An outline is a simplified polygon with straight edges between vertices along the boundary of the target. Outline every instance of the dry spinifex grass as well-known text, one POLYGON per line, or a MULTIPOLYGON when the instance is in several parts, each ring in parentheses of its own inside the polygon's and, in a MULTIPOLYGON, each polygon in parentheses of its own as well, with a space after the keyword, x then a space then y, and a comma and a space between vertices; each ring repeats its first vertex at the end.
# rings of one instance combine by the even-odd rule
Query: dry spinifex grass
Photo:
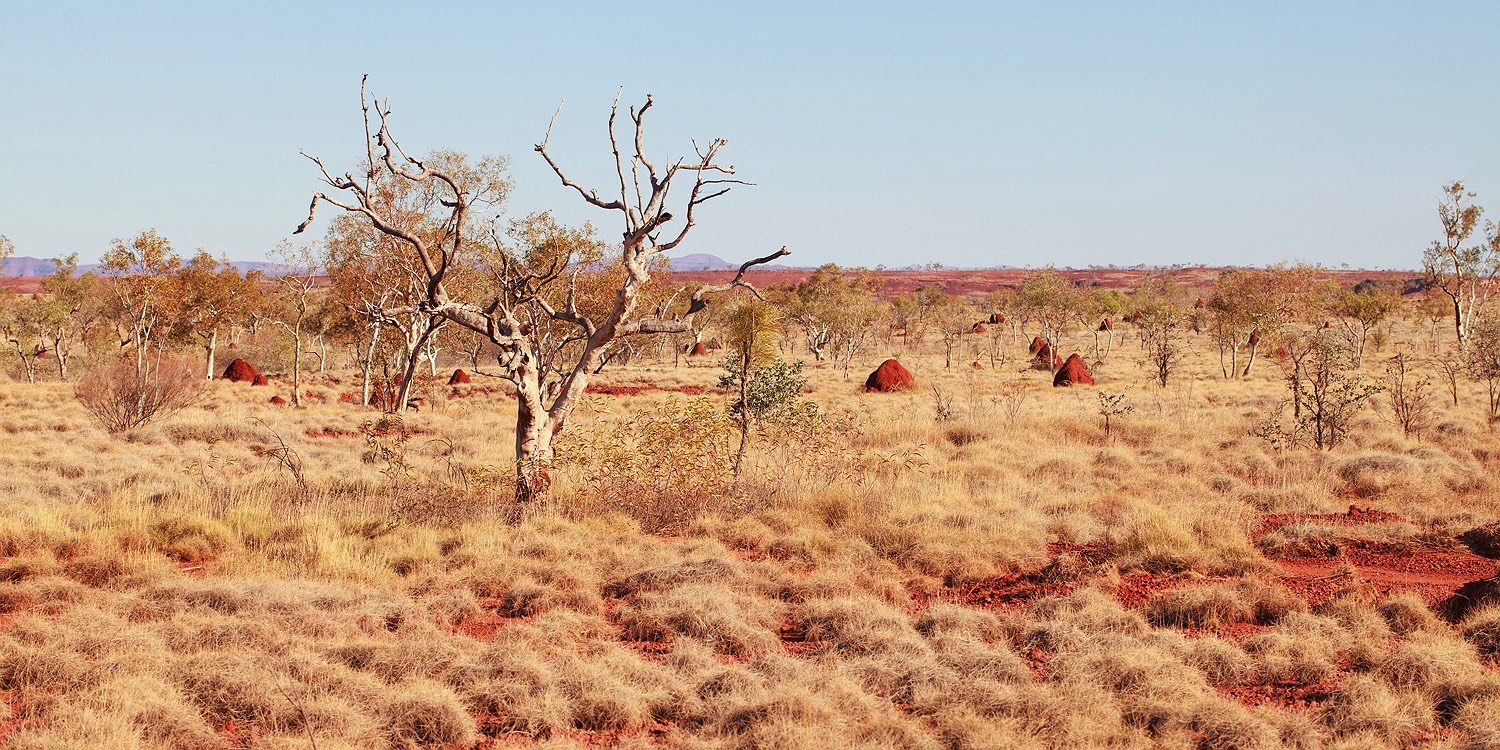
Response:
MULTIPOLYGON (((939 423, 923 395, 863 396, 834 369, 813 369, 812 396, 830 412, 856 415, 829 459, 845 462, 841 480, 827 483, 774 441, 752 460, 750 476, 714 505, 676 519, 670 536, 644 534, 631 504, 587 494, 601 485, 576 466, 558 466, 553 504, 514 526, 480 512, 390 524, 389 478, 358 436, 369 414, 338 403, 333 385, 323 403, 296 412, 264 405, 262 389, 215 384, 208 401, 120 440, 102 434, 58 386, 0 385, 0 423, 12 460, 0 467, 0 491, 13 500, 0 517, 0 606, 9 622, 0 636, 0 670, 14 747, 337 747, 476 746, 488 736, 567 745, 600 742, 698 747, 1231 747, 1406 746, 1444 737, 1479 747, 1495 742, 1500 683, 1489 666, 1500 640, 1494 608, 1478 608, 1456 626, 1436 618, 1424 601, 1353 588, 1314 608, 1284 591, 1266 554, 1354 536, 1388 545, 1429 546, 1434 521, 1452 533, 1500 519, 1491 477, 1500 453, 1476 410, 1447 410, 1424 442, 1405 439, 1371 409, 1356 420, 1350 444, 1331 454, 1274 449, 1251 433, 1283 397, 1275 372, 1227 383, 1190 370, 1181 389, 1148 389, 1123 340, 1099 378, 1130 386, 1137 409, 1106 439, 1088 391, 1054 390, 1034 371, 943 372, 935 354, 901 355, 917 374, 956 393, 953 418, 939 423), (1356 527, 1291 523, 1256 543, 1264 514, 1342 512, 1352 500, 1402 514, 1405 521, 1356 527), (272 430, 301 455, 308 491, 295 494, 265 452, 272 430), (1171 587, 1128 608, 1116 596, 1124 578, 1170 581, 1171 587), (1036 585, 1021 599, 978 598, 1017 576, 1036 585), (1025 392, 1015 414, 995 415, 989 405, 1025 392)), ((483 393, 407 417, 406 461, 437 488, 457 486, 448 470, 504 467, 510 400, 483 393)), ((685 396, 652 392, 622 397, 575 428, 683 408, 685 396)), ((663 372, 650 364, 618 371, 619 381, 711 385, 711 367, 663 372)))

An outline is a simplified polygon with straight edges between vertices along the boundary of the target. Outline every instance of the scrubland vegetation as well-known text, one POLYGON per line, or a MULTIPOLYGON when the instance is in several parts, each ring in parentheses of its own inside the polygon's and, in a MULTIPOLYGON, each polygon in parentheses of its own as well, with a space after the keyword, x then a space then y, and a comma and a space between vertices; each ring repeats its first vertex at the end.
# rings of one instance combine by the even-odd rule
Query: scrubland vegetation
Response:
POLYGON ((794 284, 758 290, 747 271, 786 255, 784 247, 711 284, 675 284, 662 260, 692 228, 696 208, 735 184, 714 139, 691 161, 657 167, 641 151, 647 102, 629 112, 635 155, 615 153, 618 198, 574 183, 542 143, 536 147, 567 190, 624 223, 618 247, 542 213, 491 226, 509 188, 503 161, 441 151, 410 159, 389 131, 389 106, 366 100, 366 159, 349 173, 314 162, 330 188, 311 204, 341 210, 321 244, 280 248, 285 274, 244 277, 206 252, 184 262, 154 230, 114 243, 101 276, 76 276, 69 258, 38 292, 5 300, 0 326, 15 356, 0 393, 0 738, 14 748, 663 747, 689 748, 1500 747, 1500 599, 1497 595, 1500 333, 1489 309, 1500 231, 1474 245, 1479 218, 1461 184, 1448 187, 1422 278, 1373 278, 1347 290, 1301 265, 1227 271, 1208 287, 1185 287, 1169 273, 1143 274, 1134 289, 1094 288, 1045 269, 979 299, 931 286, 888 295, 875 275, 825 267, 794 284), (676 216, 665 205, 674 174, 685 182, 676 216))
MULTIPOLYGON (((737 483, 731 470, 736 435, 716 358, 632 362, 603 372, 555 466, 551 494, 516 518, 505 474, 514 401, 486 377, 467 387, 422 381, 427 408, 397 417, 339 401, 356 377, 346 370, 305 376, 303 409, 265 403, 288 387, 212 382, 195 405, 119 437, 98 428, 62 382, 0 385, 0 429, 6 433, 0 661, 11 747, 671 746, 676 747, 1493 746, 1500 731, 1500 608, 1486 603, 1452 620, 1442 606, 1460 584, 1494 574, 1459 539, 1500 519, 1493 481, 1497 452, 1481 383, 1461 381, 1459 407, 1433 400, 1428 431, 1406 438, 1379 399, 1364 401, 1332 450, 1277 443, 1257 433, 1269 416, 1289 412, 1281 368, 1224 381, 1205 335, 1188 335, 1178 378, 1153 386, 1132 333, 1121 330, 1114 354, 1094 367, 1098 389, 1058 388, 1005 336, 999 366, 969 367, 988 343, 978 335, 959 343, 965 365, 945 371, 940 343, 871 342, 861 368, 895 353, 913 369, 920 387, 894 394, 862 393, 837 364, 807 363, 807 398, 819 404, 819 422, 765 427, 737 483), (1104 433, 1098 393, 1123 393, 1136 408, 1104 433), (1432 570, 1397 570, 1388 559, 1436 560, 1432 570)), ((1358 375, 1379 382, 1384 358, 1420 331, 1403 323, 1358 375)), ((1075 330, 1064 347, 1093 340, 1075 330)))

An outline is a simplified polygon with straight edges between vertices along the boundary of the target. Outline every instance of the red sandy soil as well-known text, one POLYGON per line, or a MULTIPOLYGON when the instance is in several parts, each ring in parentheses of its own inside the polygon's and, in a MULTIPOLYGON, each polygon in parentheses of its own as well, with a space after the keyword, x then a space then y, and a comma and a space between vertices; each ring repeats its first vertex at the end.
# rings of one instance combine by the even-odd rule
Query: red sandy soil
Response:
POLYGON ((1415 593, 1432 606, 1451 596, 1466 583, 1496 575, 1496 562, 1468 553, 1407 551, 1396 553, 1345 549, 1341 555, 1329 557, 1295 557, 1276 560, 1284 572, 1279 579, 1282 585, 1314 605, 1322 603, 1351 584, 1363 581, 1383 596, 1401 593, 1415 593))
POLYGON ((1225 685, 1218 688, 1220 693, 1244 705, 1252 707, 1269 704, 1285 709, 1307 709, 1319 707, 1330 699, 1342 682, 1343 672, 1336 676, 1310 685, 1284 684, 1254 685, 1225 685))
MULTIPOLYGON (((884 283, 882 294, 896 296, 907 293, 924 284, 934 284, 944 287, 948 293, 981 296, 1000 288, 1016 288, 1029 271, 1025 269, 997 270, 877 270, 872 273, 884 283)), ((1210 287, 1224 269, 1216 267, 1192 267, 1179 269, 1110 269, 1060 270, 1062 276, 1082 286, 1127 290, 1136 287, 1145 277, 1162 274, 1169 275, 1189 289, 1204 290, 1210 287)), ((771 269, 757 268, 746 272, 746 280, 763 289, 779 284, 797 284, 810 277, 812 269, 771 269)), ((1418 272, 1408 272, 1324 269, 1320 275, 1348 288, 1367 278, 1386 279, 1406 279, 1418 276, 1418 272)), ((686 271, 664 274, 670 283, 724 283, 733 279, 735 271, 686 271)))
MULTIPOLYGON (((1357 540, 1357 531, 1350 531, 1353 539, 1330 545, 1326 554, 1273 558, 1282 571, 1278 579, 1282 585, 1314 605, 1325 602, 1339 591, 1354 583, 1363 582, 1383 596, 1399 593, 1415 593, 1432 606, 1450 597, 1464 584, 1497 574, 1496 562, 1456 546, 1451 551, 1357 540)), ((1400 515, 1352 506, 1344 514, 1277 514, 1263 517, 1258 539, 1291 523, 1314 523, 1354 528, 1363 524, 1405 521, 1400 515)))
POLYGON ((479 619, 463 623, 454 628, 451 632, 460 633, 479 640, 486 641, 492 640, 497 632, 506 626, 514 623, 529 621, 531 617, 513 617, 502 614, 504 603, 502 598, 481 598, 478 603, 485 614, 479 619))
POLYGON ((819 644, 816 640, 809 641, 805 628, 785 620, 779 628, 779 635, 783 648, 789 655, 797 657, 804 656, 817 648, 819 644))
MULTIPOLYGON (((884 284, 884 294, 902 295, 924 284, 939 284, 952 293, 983 295, 998 288, 1015 288, 1029 270, 1023 269, 969 270, 878 270, 873 272, 884 284)), ((1189 267, 1176 269, 1130 269, 1126 268, 1064 269, 1060 271, 1066 278, 1082 285, 1121 289, 1132 289, 1145 277, 1164 273, 1191 289, 1207 289, 1224 269, 1220 267, 1189 267)), ((1324 269, 1320 274, 1347 288, 1367 278, 1388 279, 1405 279, 1419 276, 1417 271, 1375 271, 1351 269, 1324 269)), ((805 280, 812 274, 812 269, 756 268, 747 272, 745 279, 763 288, 776 284, 797 283, 805 280)), ((723 283, 732 279, 735 271, 682 271, 657 275, 670 283, 710 282, 723 283)), ((41 278, 0 277, 0 289, 17 294, 32 294, 41 290, 41 278)), ((319 277, 319 288, 327 287, 327 277, 319 277)))
MULTIPOLYGON (((509 398, 514 398, 514 393, 504 388, 494 388, 483 386, 458 386, 450 388, 447 398, 451 400, 455 399, 468 398, 478 396, 485 396, 495 394, 499 394, 509 398)), ((357 395, 354 402, 357 403, 357 395)))
MULTIPOLYGON (((1327 555, 1272 558, 1277 567, 1268 579, 1316 607, 1352 585, 1365 584, 1382 596, 1413 592, 1430 605, 1441 604, 1465 584, 1497 575, 1497 563, 1456 546, 1452 549, 1433 549, 1358 540, 1358 525, 1405 521, 1399 515, 1353 506, 1342 514, 1284 514, 1264 516, 1255 540, 1292 523, 1316 523, 1350 528, 1347 537, 1331 547, 1327 555)), ((915 610, 919 611, 937 600, 990 609, 1022 609, 1043 596, 1070 594, 1074 590, 1071 576, 1047 576, 1047 568, 945 587, 936 594, 913 593, 915 610)), ((1351 665, 1341 665, 1339 673, 1317 684, 1230 685, 1218 688, 1222 694, 1249 706, 1272 705, 1285 709, 1306 709, 1324 704, 1351 671, 1351 665)), ((1134 573, 1121 576, 1115 596, 1124 607, 1137 607, 1173 588, 1232 582, 1235 578, 1194 574, 1166 575, 1150 573, 1134 573)), ((1089 570, 1108 562, 1112 551, 1103 543, 1079 544, 1055 542, 1047 546, 1050 561, 1068 554, 1075 570, 1089 570)), ((1247 623, 1231 623, 1209 628, 1185 628, 1182 632, 1190 637, 1211 634, 1237 642, 1266 631, 1270 627, 1247 623)), ((1036 650, 1021 656, 1034 673, 1045 678, 1050 654, 1036 650)), ((784 626, 783 641, 799 641, 784 626)))
POLYGON ((708 390, 701 386, 688 386, 662 387, 647 383, 625 383, 612 385, 592 384, 586 386, 585 392, 594 394, 618 396, 631 396, 649 392, 671 392, 689 395, 699 395, 708 390))

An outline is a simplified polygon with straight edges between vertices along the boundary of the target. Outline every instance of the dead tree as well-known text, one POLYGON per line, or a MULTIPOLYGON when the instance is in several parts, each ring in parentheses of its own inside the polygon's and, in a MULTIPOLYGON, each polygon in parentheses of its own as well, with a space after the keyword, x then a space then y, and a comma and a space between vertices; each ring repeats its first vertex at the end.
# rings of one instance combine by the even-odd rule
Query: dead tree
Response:
POLYGON ((747 269, 787 255, 787 249, 745 262, 729 283, 703 287, 694 293, 685 320, 637 314, 637 300, 650 279, 648 261, 681 245, 696 223, 698 207, 744 182, 734 178, 734 168, 716 161, 727 142, 716 138, 703 147, 693 144, 697 157, 658 165, 645 155, 644 120, 653 99, 627 111, 633 125, 633 148, 623 156, 616 134, 618 97, 607 121, 619 191, 607 198, 571 179, 548 151, 554 115, 543 140, 534 147, 566 187, 597 208, 617 213, 624 222, 613 285, 597 289, 593 300, 582 282, 598 269, 574 252, 521 252, 503 247, 492 230, 489 248, 474 227, 476 190, 465 170, 410 157, 390 131, 390 104, 366 98, 363 82, 361 89, 367 148, 365 172, 334 176, 318 157, 309 156, 336 194, 315 193, 298 234, 310 225, 320 202, 363 217, 380 233, 398 239, 416 259, 426 286, 419 310, 480 333, 497 346, 500 373, 515 386, 518 407, 515 434, 516 501, 524 504, 547 492, 554 440, 583 396, 590 376, 603 361, 609 344, 625 337, 688 331, 693 315, 708 306, 708 296, 741 287, 760 295, 745 279, 747 269), (404 180, 441 191, 442 232, 434 238, 408 230, 391 216, 374 187, 383 179, 404 180), (469 255, 479 255, 488 250, 493 261, 486 264, 494 285, 487 300, 450 298, 445 281, 469 255), (678 180, 691 181, 680 217, 669 210, 669 193, 678 180))

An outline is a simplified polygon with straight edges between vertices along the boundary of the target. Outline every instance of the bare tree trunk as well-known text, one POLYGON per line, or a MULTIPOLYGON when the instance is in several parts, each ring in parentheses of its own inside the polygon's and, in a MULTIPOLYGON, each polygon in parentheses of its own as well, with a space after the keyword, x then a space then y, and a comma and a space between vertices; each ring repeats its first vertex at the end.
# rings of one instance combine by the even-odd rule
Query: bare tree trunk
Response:
POLYGON ((292 399, 294 406, 298 408, 302 407, 302 397, 300 387, 301 353, 302 335, 300 326, 302 322, 299 318, 294 334, 294 346, 293 351, 294 357, 292 375, 292 399))
POLYGON ((528 384, 517 388, 516 457, 516 502, 524 505, 546 495, 550 486, 550 465, 553 456, 552 439, 560 429, 560 423, 555 426, 545 410, 540 409, 540 396, 539 389, 535 384, 528 384), (530 402, 534 401, 538 407, 535 411, 530 402))
POLYGON ((734 474, 737 479, 741 476, 743 461, 748 447, 750 414, 748 408, 748 388, 750 361, 751 343, 747 341, 742 345, 740 361, 738 406, 739 414, 740 439, 733 469, 734 474))
POLYGON ((1259 340, 1251 343, 1247 363, 1242 373, 1242 377, 1247 377, 1250 375, 1258 353, 1259 340))
POLYGON ((216 365, 215 360, 218 332, 216 328, 211 334, 204 346, 206 358, 206 380, 213 380, 215 376, 216 365))
POLYGON ((55 354, 58 365, 59 378, 64 382, 68 381, 68 370, 67 361, 69 357, 69 345, 63 336, 55 336, 53 340, 53 350, 55 354))
POLYGON ((442 323, 437 319, 428 319, 424 327, 415 340, 410 342, 407 349, 402 368, 402 378, 396 398, 394 410, 398 412, 404 412, 407 408, 410 397, 412 385, 415 379, 415 372, 421 361, 417 353, 422 351, 442 323))
POLYGON ((369 406, 371 398, 371 385, 375 352, 379 341, 382 325, 378 322, 374 322, 369 346, 365 353, 362 363, 362 391, 361 402, 363 406, 369 406))
POLYGON ((1468 340, 1465 315, 1459 296, 1450 294, 1454 308, 1454 322, 1457 339, 1460 350, 1467 350, 1468 340))
POLYGON ((35 353, 30 358, 24 353, 19 343, 17 342, 16 347, 17 354, 23 366, 24 373, 28 383, 35 383, 35 353))

